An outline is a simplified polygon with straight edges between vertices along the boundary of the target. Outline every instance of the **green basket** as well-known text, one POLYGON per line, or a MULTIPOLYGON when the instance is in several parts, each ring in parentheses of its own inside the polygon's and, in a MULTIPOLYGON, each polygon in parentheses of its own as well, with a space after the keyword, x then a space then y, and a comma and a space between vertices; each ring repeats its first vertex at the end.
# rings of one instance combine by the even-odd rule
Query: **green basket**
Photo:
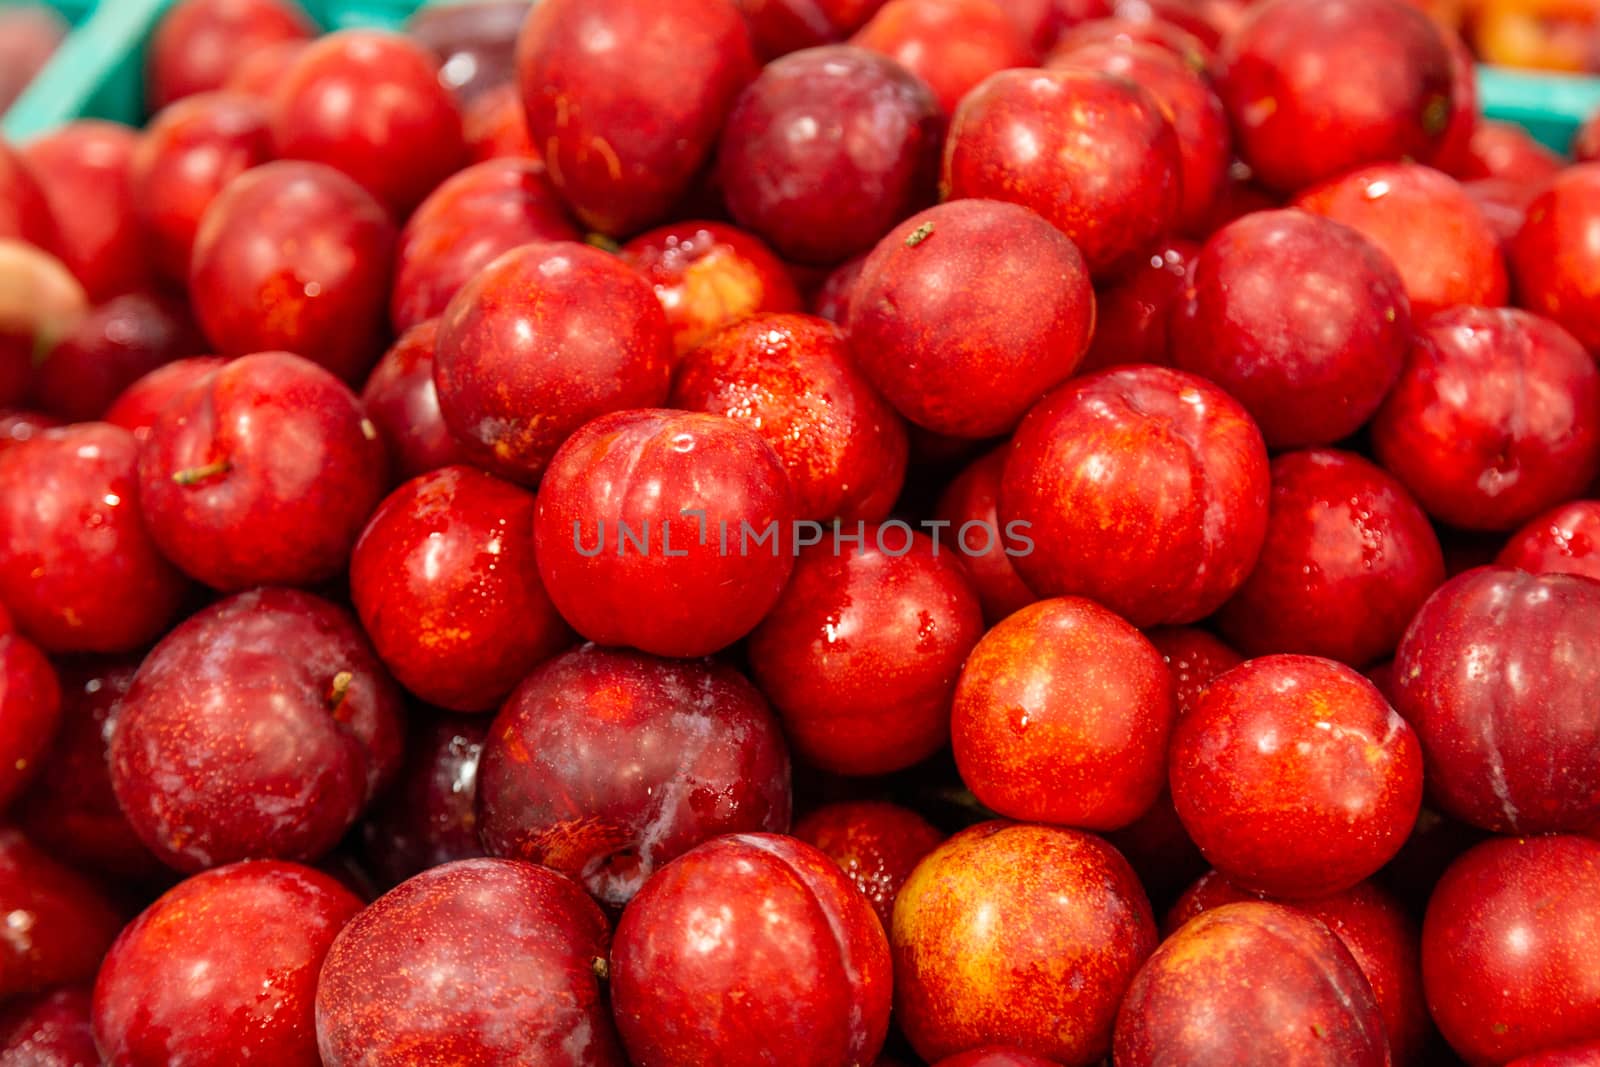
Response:
MULTIPOLYGON (((25 141, 72 119, 86 117, 111 119, 137 125, 145 119, 143 81, 145 45, 160 17, 174 0, 48 0, 75 28, 51 61, 0 121, 0 131, 11 141, 25 141)), ((364 26, 396 28, 423 3, 413 0, 300 0, 302 6, 325 30, 364 26)), ((1 5, 17 0, 0 0, 1 5)))
MULTIPOLYGON (((52 61, 4 117, 0 132, 13 141, 24 141, 74 118, 100 117, 136 124, 144 120, 142 80, 144 45, 161 14, 174 0, 49 0, 77 27, 52 61)), ((1549 147, 1566 152, 1580 124, 1600 107, 1600 78, 1479 67, 1479 85, 1483 108, 1487 117, 1518 123, 1549 147)), ((327 29, 361 26, 398 27, 422 3, 403 0, 301 0, 311 15, 327 29)))

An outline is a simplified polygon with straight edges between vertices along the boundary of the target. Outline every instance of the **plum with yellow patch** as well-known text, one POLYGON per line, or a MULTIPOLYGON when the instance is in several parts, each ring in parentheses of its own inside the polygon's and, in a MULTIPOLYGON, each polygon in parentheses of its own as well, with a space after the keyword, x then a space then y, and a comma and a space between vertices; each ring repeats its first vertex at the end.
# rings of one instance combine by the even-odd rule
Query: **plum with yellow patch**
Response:
POLYGON ((986 1044, 1014 1046, 1068 1067, 1088 1067, 1109 1053, 1117 1007, 1134 975, 1158 942, 1149 902, 1127 862, 1099 837, 1068 829, 990 821, 955 835, 923 860, 902 889, 896 903, 892 931, 896 980, 896 1019, 921 1057, 933 1060, 986 1044))
POLYGON ((674 337, 675 353, 680 359, 726 326, 762 312, 794 312, 802 310, 802 300, 788 269, 759 238, 730 225, 709 220, 672 223, 641 235, 622 246, 619 255, 645 277, 661 303, 674 337))

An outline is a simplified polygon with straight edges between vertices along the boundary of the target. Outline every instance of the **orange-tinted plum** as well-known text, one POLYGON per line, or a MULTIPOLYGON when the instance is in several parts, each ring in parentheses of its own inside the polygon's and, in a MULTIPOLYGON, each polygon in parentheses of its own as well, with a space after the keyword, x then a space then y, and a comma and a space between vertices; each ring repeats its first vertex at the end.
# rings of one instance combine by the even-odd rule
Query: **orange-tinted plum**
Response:
POLYGON ((1079 369, 1081 373, 1115 366, 1138 364, 1172 365, 1169 342, 1172 311, 1184 297, 1192 266, 1201 246, 1182 239, 1169 239, 1156 244, 1147 256, 1130 258, 1122 278, 1096 290, 1096 323, 1090 347, 1079 369))
POLYGON ((1442 145, 1455 110, 1452 55, 1441 29, 1419 9, 1401 0, 1273 0, 1256 6, 1240 27, 1223 44, 1221 94, 1232 118, 1238 152, 1264 185, 1289 193, 1363 164, 1401 158, 1432 159, 1442 145))
POLYGON ((571 635, 543 589, 533 549, 534 494, 469 466, 449 466, 403 483, 380 504, 355 545, 350 565, 351 599, 380 658, 403 686, 428 703, 459 712, 493 711, 529 671, 567 646, 571 635))
POLYGON ((1182 200, 1176 226, 1187 233, 1202 234, 1228 176, 1231 152, 1228 116, 1217 93, 1203 73, 1172 52, 1152 45, 1107 43, 1089 45, 1058 52, 1047 65, 1049 69, 1098 71, 1122 77, 1143 87, 1162 108, 1179 140, 1182 200))
POLYGON ((1383 252, 1354 229, 1298 211, 1284 210, 1250 213, 1213 234, 1194 262, 1186 295, 1174 306, 1168 352, 1174 365, 1214 381, 1242 403, 1257 422, 1268 446, 1277 449, 1333 443, 1353 433, 1371 418, 1402 372, 1411 337, 1411 313, 1402 279, 1383 252))
POLYGON ((963 95, 989 75, 1004 69, 1035 66, 1038 56, 1023 33, 993 0, 890 0, 852 37, 849 43, 891 57, 928 85, 945 115, 952 114, 963 95))
POLYGON ((148 372, 175 359, 196 355, 206 347, 187 307, 169 298, 147 293, 130 293, 116 297, 92 310, 36 364, 32 398, 41 409, 77 423, 101 418, 125 388, 148 372))
POLYGON ((892 936, 896 977, 896 1019, 918 1054, 929 1061, 987 1044, 1014 1046, 1068 1067, 1088 1067, 1109 1053, 1117 1007, 1132 978, 1157 944, 1155 920, 1134 872, 1116 851, 1096 836, 1065 829, 989 821, 955 835, 924 859, 902 888, 895 907, 892 936))
POLYGON ((188 587, 181 574, 160 555, 140 515, 137 500, 137 443, 127 431, 104 424, 93 423, 50 430, 0 452, 0 486, 27 486, 29 491, 0 493, 0 595, 22 631, 50 652, 120 652, 141 649, 165 631, 179 608, 188 587))
POLYGON ((626 1052, 635 1063, 689 1063, 710 1067, 786 1061, 818 1067, 848 1067, 875 1059, 887 1033, 892 987, 888 942, 869 902, 833 861, 815 848, 792 838, 766 834, 737 834, 708 841, 661 870, 636 896, 618 923, 610 963, 614 1012, 626 1052), (718 902, 716 912, 706 911, 709 900, 718 902))
POLYGON ((62 690, 56 672, 44 655, 33 643, 8 629, 0 632, 0 810, 6 808, 32 777, 55 736, 61 721, 62 690))
MULTIPOLYGON (((1425 1052, 1431 1024, 1423 992, 1420 957, 1420 930, 1395 897, 1369 881, 1334 895, 1292 902, 1289 906, 1322 922, 1343 942, 1369 982, 1381 1014, 1395 1067, 1418 1063, 1425 1052)), ((1169 936, 1192 918, 1225 905, 1260 900, 1257 896, 1234 886, 1213 870, 1202 877, 1186 891, 1164 920, 1163 929, 1169 936)))
POLYGON ((1495 839, 1471 849, 1445 872, 1429 903, 1422 934, 1423 978, 1429 1006, 1445 1038, 1462 1058, 1474 1065, 1499 1064, 1523 1055, 1570 1044, 1600 1040, 1600 971, 1593 965, 1593 949, 1600 932, 1600 843, 1586 837, 1553 836, 1527 839, 1495 839))
POLYGON ((124 1067, 161 1067, 173 1063, 216 1064, 257 1060, 280 1067, 319 1067, 313 1007, 320 967, 336 935, 363 907, 360 899, 326 874, 294 863, 255 861, 219 868, 188 879, 162 896, 124 930, 108 954, 94 986, 93 1019, 96 1040, 109 1062, 124 1067))
POLYGON ((553 602, 578 633, 601 644, 630 646, 662 656, 693 657, 720 650, 748 633, 774 605, 793 567, 792 530, 796 514, 792 488, 778 456, 756 431, 723 416, 660 410, 624 411, 594 420, 570 438, 555 457, 541 487, 534 527, 540 571, 553 602))
POLYGON ((219 89, 245 57, 278 42, 304 40, 314 35, 316 28, 294 0, 184 0, 173 7, 158 24, 149 44, 146 62, 146 100, 154 112, 176 100, 195 93, 219 89))
POLYGON ((1093 70, 1010 70, 992 75, 967 95, 953 117, 945 148, 941 184, 945 199, 992 198, 1031 207, 1073 240, 1098 278, 1108 275, 1128 255, 1143 250, 1174 227, 1182 209, 1182 157, 1178 136, 1155 96, 1121 77, 1093 70))
POLYGON ((788 269, 762 241, 732 226, 714 222, 690 221, 665 226, 637 237, 623 246, 619 254, 649 282, 661 303, 673 335, 675 351, 680 358, 726 326, 761 312, 800 312, 802 302, 788 269))
POLYGON ((1174 803, 1184 826, 1207 859, 1237 886, 1290 898, 1321 896, 1346 889, 1376 872, 1404 844, 1421 806, 1424 756, 1416 734, 1363 675, 1336 662, 1309 656, 1275 655, 1252 660, 1214 679, 1175 728, 1171 748, 1170 784, 1174 803))
POLYGON ((1391 1061, 1381 1013, 1370 985, 1350 950, 1322 922, 1292 908, 1264 902, 1240 902, 1219 907, 1191 920, 1161 946, 1135 978, 1116 1020, 1115 1060, 1119 1067, 1147 1067, 1170 1062, 1260 1067, 1288 1063, 1309 1067, 1388 1067, 1391 1061))
POLYGON ((832 265, 867 250, 903 218, 933 201, 943 119, 929 87, 893 60, 861 48, 828 45, 788 55, 770 64, 739 98, 723 132, 717 166, 729 211, 738 222, 770 243, 785 258, 808 264, 832 265))
POLYGON ((87 987, 74 986, 11 1001, 0 1015, 0 1062, 30 1067, 98 1067, 103 1062, 93 1040, 91 1021, 91 998, 87 987))
POLYGON ((1414 163, 1379 163, 1357 169, 1303 192, 1295 201, 1295 206, 1354 228, 1381 249, 1398 269, 1416 316, 1422 318, 1434 312, 1461 304, 1497 306, 1505 303, 1508 295, 1507 271, 1499 240, 1474 198, 1456 181, 1440 171, 1414 163))
POLYGON ((478 164, 448 178, 417 208, 402 230, 396 254, 396 277, 390 306, 393 328, 402 332, 445 311, 451 299, 488 264, 507 251, 533 242, 578 240, 579 235, 547 180, 542 164, 530 159, 504 158, 478 164))
POLYGON ((273 157, 268 108, 263 102, 239 93, 211 92, 187 97, 162 110, 151 121, 132 154, 129 177, 132 200, 151 264, 165 279, 180 285, 188 282, 192 250, 202 218, 212 202, 235 177, 273 157))
POLYGON ((638 274, 615 257, 573 241, 524 245, 495 260, 455 295, 440 322, 433 374, 444 419, 474 462, 504 477, 535 485, 562 443, 585 423, 608 412, 657 405, 666 399, 672 358, 671 334, 658 300, 638 274))
POLYGON ((1419 325, 1404 372, 1372 424, 1373 451, 1378 461, 1401 481, 1432 518, 1469 530, 1509 531, 1548 508, 1581 495, 1600 472, 1600 368, 1568 332, 1550 320, 1521 310, 1460 307, 1432 316, 1419 325))
POLYGON ((406 22, 406 33, 434 53, 440 65, 440 81, 464 102, 468 103, 491 90, 515 81, 515 52, 517 39, 531 6, 530 0, 470 0, 462 3, 425 6, 417 10, 406 22))
POLYGON ((474 163, 484 162, 494 158, 515 157, 538 159, 539 154, 532 144, 519 86, 507 84, 488 90, 467 104, 463 110, 463 134, 470 161, 474 163))
POLYGON ((1587 163, 1567 168, 1550 180, 1528 206, 1524 225, 1509 246, 1510 263, 1521 303, 1531 310, 1551 317, 1592 352, 1600 350, 1600 268, 1600 227, 1594 224, 1600 216, 1600 163, 1587 163))
POLYGON ((1017 570, 1032 589, 1044 595, 1083 595, 1099 601, 1137 626, 1193 622, 1210 614, 1242 585, 1263 544, 1268 517, 1269 467, 1261 434, 1243 407, 1220 389, 1197 377, 1165 368, 1140 366, 1105 371, 1064 383, 1035 406, 1016 433, 1006 460, 998 514, 1005 523, 1027 522, 1033 551, 1014 557, 1017 570))
POLYGON ((1396 655, 1397 707, 1418 731, 1427 760, 1430 797, 1444 812, 1498 833, 1583 832, 1600 824, 1600 723, 1589 711, 1600 698, 1600 663, 1575 651, 1589 647, 1600 627, 1600 582, 1567 574, 1534 575, 1504 567, 1471 570, 1441 587, 1417 613, 1396 655))
POLYGON ((1107 831, 1128 825, 1154 804, 1166 778, 1166 749, 1175 714, 1173 682, 1160 653, 1133 626, 1091 601, 1067 596, 1039 602, 1010 616, 984 635, 962 669, 950 723, 955 756, 963 781, 981 802, 1003 816, 1107 831))
POLYGON ((96 120, 76 120, 27 144, 22 154, 50 205, 59 233, 58 247, 62 260, 83 285, 91 300, 99 301, 146 286, 150 269, 136 214, 136 204, 130 182, 131 159, 140 139, 137 131, 120 124, 96 120))
POLYGON ((178 359, 151 370, 125 387, 105 412, 104 420, 129 432, 142 444, 150 436, 150 430, 168 402, 228 362, 221 357, 195 356, 178 359))
POLYGON ((1600 500, 1579 500, 1560 506, 1535 518, 1511 537, 1497 558, 1496 563, 1536 573, 1562 573, 1582 575, 1600 580, 1600 500))
POLYGON ((1272 463, 1272 492, 1267 537, 1257 564, 1240 590, 1220 611, 1217 622, 1231 641, 1250 656, 1284 651, 1322 656, 1360 668, 1391 655, 1418 608, 1446 578, 1440 543, 1425 514, 1396 479, 1366 460, 1351 453, 1322 449, 1283 454, 1272 463))
POLYGON ((1094 297, 1083 257, 1071 241, 1032 210, 994 200, 957 200, 915 215, 888 233, 869 256, 852 291, 847 322, 851 352, 863 370, 901 414, 922 427, 951 436, 986 438, 1009 432, 1038 398, 1071 375, 1087 350, 1095 319, 1094 297))
POLYGON ((361 394, 362 405, 385 444, 393 474, 405 479, 469 460, 466 449, 451 433, 442 416, 433 371, 439 320, 429 319, 405 331, 380 360, 367 379, 361 394))
POLYGON ((606 1010, 594 963, 605 959, 610 934, 604 915, 576 884, 545 868, 510 860, 468 859, 433 868, 392 889, 355 918, 336 939, 326 959, 315 999, 318 1044, 326 1067, 410 1062, 421 1052, 454 1064, 562 1063, 580 1067, 621 1067, 625 1064, 606 1010))
POLYGON ((264 588, 217 601, 177 627, 146 657, 123 699, 110 748, 111 780, 119 803, 141 840, 167 863, 187 873, 245 858, 318 859, 336 844, 401 763, 401 699, 354 620, 343 609, 311 595, 291 590, 264 588))
POLYGON ((603 904, 617 908, 628 902, 655 872, 693 847, 724 833, 788 830, 791 812, 789 764, 782 734, 763 696, 736 670, 711 661, 681 662, 589 645, 560 656, 533 673, 510 697, 488 733, 479 774, 477 810, 482 841, 492 854, 540 863, 573 877, 603 904))
POLYGON ((797 515, 809 519, 877 522, 887 516, 902 488, 909 447, 903 422, 857 367, 838 328, 826 321, 798 314, 760 314, 729 326, 692 351, 679 366, 669 399, 672 407, 727 416, 756 430, 776 452, 793 486, 797 515))
POLYGON ((230 182, 203 215, 191 256, 190 289, 200 323, 220 355, 231 357, 274 350, 289 351, 324 366, 348 382, 360 381, 382 350, 395 230, 383 207, 351 179, 322 164, 282 160, 254 168, 230 182))
POLYGON ((662 221, 690 187, 711 151, 738 94, 759 71, 747 30, 733 5, 722 0, 544 0, 527 20, 518 47, 518 69, 531 140, 549 165, 551 179, 584 225, 618 237, 662 221))
POLYGON ((138 665, 137 657, 110 659, 81 658, 65 662, 60 672, 62 702, 60 730, 44 756, 40 773, 16 807, 16 818, 32 840, 79 868, 143 882, 154 879, 163 869, 133 831, 117 803, 109 778, 108 747, 120 710, 120 700, 130 684, 138 665))
POLYGON ((958 549, 967 546, 962 558, 974 591, 978 594, 986 622, 991 625, 1038 599, 1022 580, 998 539, 999 524, 996 508, 1006 455, 1005 448, 997 448, 971 463, 946 486, 935 507, 935 520, 944 523, 954 536, 958 549), (995 540, 988 540, 994 530, 995 540))
POLYGON ((383 493, 387 470, 383 445, 355 395, 329 372, 293 354, 270 352, 239 358, 196 380, 166 404, 152 426, 139 456, 138 501, 150 534, 164 554, 192 576, 214 588, 229 592, 263 584, 310 584, 332 578, 345 568, 355 541, 383 493))
POLYGON ((483 856, 475 807, 478 767, 491 720, 486 718, 430 713, 411 716, 405 747, 405 762, 388 791, 378 800, 362 825, 363 854, 377 874, 390 886, 443 863, 483 856))
POLYGON ((981 606, 962 566, 958 550, 905 527, 868 525, 860 530, 862 545, 849 547, 831 535, 801 551, 791 577, 773 608, 750 635, 748 651, 753 676, 774 704, 799 757, 828 772, 853 775, 883 774, 909 767, 939 750, 949 737, 951 701, 961 666, 984 631, 981 606))
POLYGON ((466 160, 459 103, 440 79, 437 61, 424 47, 399 34, 367 30, 346 30, 323 36, 298 56, 274 94, 271 120, 274 149, 279 158, 320 162, 348 175, 402 219, 466 160))
POLYGON ((886 930, 890 929, 895 899, 917 863, 944 840, 945 835, 915 812, 895 804, 878 801, 842 801, 818 808, 794 824, 793 836, 817 848, 833 860, 868 899, 886 930))
POLYGON ((0 914, 5 914, 9 935, 0 942, 0 999, 91 979, 122 924, 122 918, 99 889, 82 875, 58 862, 13 829, 0 830, 0 914))

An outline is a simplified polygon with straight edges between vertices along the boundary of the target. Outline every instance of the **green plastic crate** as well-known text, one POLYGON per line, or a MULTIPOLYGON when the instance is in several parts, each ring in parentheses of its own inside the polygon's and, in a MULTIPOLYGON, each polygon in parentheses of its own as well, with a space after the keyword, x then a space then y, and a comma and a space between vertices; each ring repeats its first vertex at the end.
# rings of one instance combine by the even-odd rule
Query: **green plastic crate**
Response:
MULTIPOLYGON (((76 117, 96 117, 138 124, 145 118, 142 81, 145 45, 160 17, 177 0, 48 0, 75 28, 44 70, 5 115, 0 130, 12 141, 25 141, 76 117)), ((365 26, 397 28, 423 3, 404 0, 300 0, 302 6, 325 30, 365 26)))
MULTIPOLYGON (((5 116, 0 131, 13 141, 24 141, 75 117, 100 117, 136 124, 144 119, 142 83, 144 45, 161 14, 174 0, 49 0, 77 27, 45 70, 5 116)), ((1478 76, 1484 112, 1491 118, 1516 122, 1553 149, 1566 151, 1580 123, 1600 107, 1600 78, 1584 77, 1481 67, 1478 76)), ((357 26, 398 27, 422 3, 405 0, 301 0, 313 18, 329 29, 357 26)))

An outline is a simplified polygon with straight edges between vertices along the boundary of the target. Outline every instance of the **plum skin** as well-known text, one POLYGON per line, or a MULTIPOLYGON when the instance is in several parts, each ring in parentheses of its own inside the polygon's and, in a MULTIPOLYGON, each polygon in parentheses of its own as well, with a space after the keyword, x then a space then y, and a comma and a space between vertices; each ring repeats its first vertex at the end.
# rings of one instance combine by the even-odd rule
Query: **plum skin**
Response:
POLYGON ((1092 834, 1045 826, 986 822, 956 834, 919 863, 897 898, 892 925, 897 1021, 920 1056, 931 1061, 987 1043, 1013 1045, 1069 1067, 1088 1067, 1109 1052, 1117 1006, 1135 973, 1158 943, 1154 919, 1138 878, 1116 850, 1092 834))
POLYGON ((788 836, 740 833, 708 841, 661 870, 638 894, 618 924, 609 961, 614 1012, 625 1047, 634 1062, 693 1063, 716 1067, 780 1060, 810 1067, 843 1067, 872 1061, 885 1041, 892 986, 888 940, 869 903, 833 861, 811 846, 788 836), (707 916, 706 900, 722 900, 719 911, 707 916))
POLYGON ((319 1067, 312 1007, 318 973, 335 935, 363 907, 360 899, 327 874, 296 864, 261 860, 220 867, 188 879, 161 897, 123 931, 108 953, 95 984, 93 1015, 96 1040, 111 1062, 128 1067, 155 1067, 176 1061, 214 1063, 255 1056, 285 1067, 319 1067))
POLYGON ((443 1063, 569 1063, 577 1067, 624 1067, 593 962, 606 959, 611 934, 601 910, 575 883, 543 867, 505 859, 465 859, 435 867, 401 884, 374 902, 339 933, 326 957, 315 994, 317 1046, 327 1067, 356 1067, 359 1063, 410 1063, 420 1052, 443 1063))
POLYGON ((554 658, 520 684, 492 723, 480 765, 476 801, 480 836, 490 854, 541 863, 570 876, 608 907, 624 906, 656 871, 706 839, 727 833, 788 831, 792 803, 787 749, 778 724, 760 693, 735 669, 713 661, 671 661, 629 651, 587 645, 554 658))

